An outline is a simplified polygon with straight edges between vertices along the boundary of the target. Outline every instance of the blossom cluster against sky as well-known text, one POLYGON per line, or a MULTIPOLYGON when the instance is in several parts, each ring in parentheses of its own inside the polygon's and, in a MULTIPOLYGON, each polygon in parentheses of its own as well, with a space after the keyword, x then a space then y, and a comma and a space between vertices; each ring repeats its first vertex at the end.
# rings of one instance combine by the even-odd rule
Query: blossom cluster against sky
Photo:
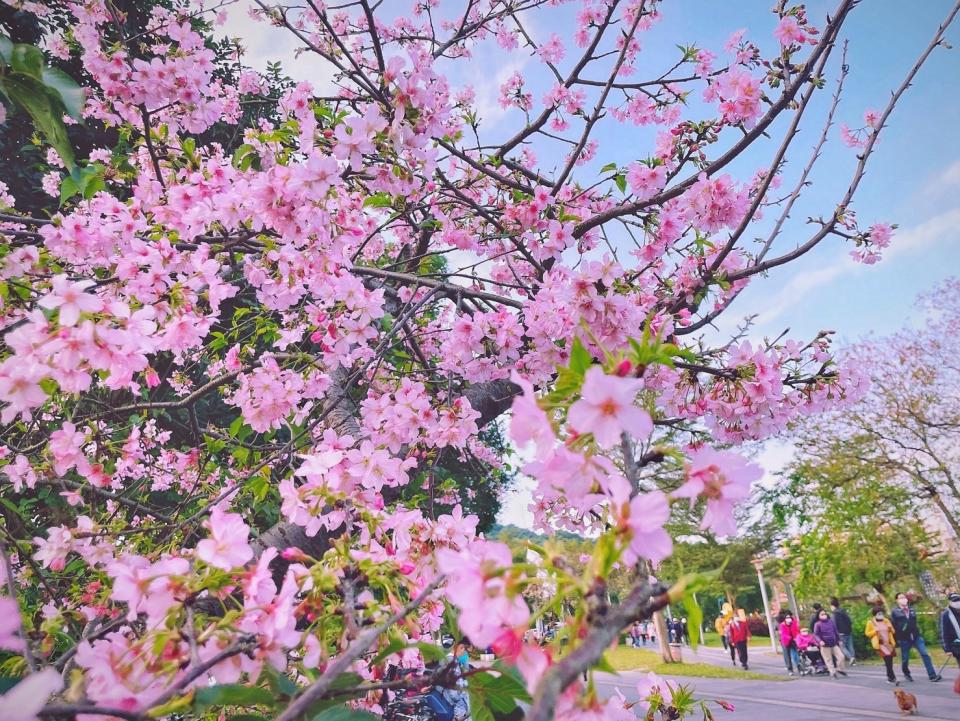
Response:
MULTIPOLYGON (((827 240, 802 259, 754 280, 717 324, 716 333, 730 335, 746 316, 755 316, 751 337, 775 337, 788 328, 793 338, 811 337, 822 329, 835 330, 840 340, 854 340, 870 333, 884 334, 913 321, 915 295, 960 269, 960 135, 960 97, 956 91, 960 70, 960 50, 939 49, 934 53, 884 130, 854 204, 863 226, 883 221, 900 225, 881 263, 868 267, 854 262, 838 239, 827 240)), ((859 127, 865 110, 883 107, 950 8, 951 0, 927 0, 906 5, 898 0, 872 0, 855 8, 844 27, 849 71, 836 121, 859 127)), ((746 37, 767 50, 776 41, 772 34, 777 20, 770 12, 771 0, 739 0, 735 3, 719 3, 714 0, 671 0, 662 4, 663 20, 641 40, 651 68, 664 69, 675 56, 678 40, 719 53, 731 33, 746 28, 746 37)), ((491 46, 477 49, 472 77, 450 77, 454 86, 473 86, 485 129, 505 137, 524 120, 518 109, 504 111, 496 102, 500 84, 517 70, 535 79, 540 71, 536 60, 491 46)), ((828 215, 848 184, 857 160, 855 151, 842 144, 835 126, 809 186, 777 248, 782 252, 804 241, 812 228, 806 218, 828 215)), ((248 62, 259 68, 279 59, 286 73, 299 80, 308 80, 320 91, 331 89, 329 70, 308 54, 298 56, 292 35, 246 18, 243 1, 232 10, 227 32, 244 38, 248 62)), ((822 129, 815 121, 825 117, 833 86, 809 108, 809 121, 794 145, 793 160, 785 170, 784 188, 791 186, 822 129)), ((600 144, 596 168, 612 161, 622 165, 647 154, 649 147, 639 147, 633 156, 617 134, 625 132, 623 125, 600 122, 596 136, 600 144)), ((528 32, 542 43, 554 33, 566 38, 577 4, 542 13, 528 32)), ((529 487, 523 481, 507 500, 500 520, 528 526, 529 487)), ((737 177, 748 178, 769 159, 770 147, 740 157, 730 170, 737 177)), ((777 469, 791 455, 789 444, 773 443, 759 457, 769 472, 777 469)), ((813 0, 807 3, 809 17, 818 27, 836 2, 813 0)), ((456 0, 443 0, 442 9, 454 12, 464 4, 456 0)), ((837 51, 831 63, 835 79, 840 57, 837 51)), ((956 29, 947 34, 954 45, 960 42, 956 29)), ((783 125, 774 125, 771 137, 776 140, 783 125)), ((394 0, 399 12, 412 3, 394 0)))

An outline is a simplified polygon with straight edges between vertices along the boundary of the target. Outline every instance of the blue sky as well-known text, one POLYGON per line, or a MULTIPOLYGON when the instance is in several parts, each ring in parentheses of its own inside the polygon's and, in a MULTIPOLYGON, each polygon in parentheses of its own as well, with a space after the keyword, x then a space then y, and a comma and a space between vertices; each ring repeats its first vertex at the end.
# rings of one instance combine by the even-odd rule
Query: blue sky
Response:
MULTIPOLYGON (((840 239, 828 239, 800 260, 772 271, 768 278, 757 278, 718 322, 718 338, 730 332, 745 315, 758 314, 753 334, 775 336, 789 327, 791 337, 809 338, 822 329, 836 330, 838 341, 855 340, 870 333, 885 334, 913 321, 915 295, 960 269, 960 91, 960 50, 936 49, 884 130, 854 204, 863 226, 883 220, 900 226, 883 262, 869 267, 854 263, 840 239)), ((951 7, 953 0, 927 0, 905 3, 900 0, 867 0, 854 9, 841 36, 849 41, 848 62, 850 69, 836 121, 859 127, 865 109, 883 107, 951 7)), ((741 28, 767 53, 776 47, 772 32, 777 19, 769 12, 773 0, 677 0, 662 3, 663 21, 644 37, 637 71, 664 69, 676 55, 675 43, 695 44, 720 54, 728 35, 741 28)), ((489 47, 477 49, 474 61, 451 71, 451 82, 474 86, 488 132, 507 138, 523 119, 519 111, 504 112, 496 105, 497 87, 515 70, 534 80, 544 77, 534 61, 489 47)), ((842 145, 835 126, 808 188, 773 251, 784 252, 807 239, 806 217, 829 214, 848 184, 856 161, 856 152, 842 145)), ((277 58, 294 78, 308 79, 321 89, 330 76, 315 60, 296 56, 289 36, 234 13, 227 30, 247 39, 249 61, 257 67, 277 58)), ((599 123, 597 137, 602 146, 596 167, 612 160, 622 165, 649 153, 649 138, 617 123, 599 123)), ((794 144, 783 187, 791 187, 818 135, 834 85, 821 95, 808 111, 810 121, 794 144)), ((578 3, 532 17, 528 29, 539 42, 547 39, 552 31, 567 36, 578 3)), ((734 176, 745 180, 766 163, 772 151, 768 143, 745 155, 729 169, 734 176)), ((527 524, 528 483, 509 498, 501 518, 507 522, 527 524)), ((773 471, 790 455, 789 445, 773 442, 760 458, 773 471)), ((837 2, 809 1, 807 14, 818 27, 837 2)), ((461 0, 443 0, 442 10, 462 8, 461 0)), ((947 33, 952 44, 960 44, 959 24, 947 33)), ((390 0, 390 10, 410 7, 408 0, 390 0)), ((563 70, 577 50, 571 45, 563 70)), ((838 51, 832 61, 834 78, 839 58, 838 51)))

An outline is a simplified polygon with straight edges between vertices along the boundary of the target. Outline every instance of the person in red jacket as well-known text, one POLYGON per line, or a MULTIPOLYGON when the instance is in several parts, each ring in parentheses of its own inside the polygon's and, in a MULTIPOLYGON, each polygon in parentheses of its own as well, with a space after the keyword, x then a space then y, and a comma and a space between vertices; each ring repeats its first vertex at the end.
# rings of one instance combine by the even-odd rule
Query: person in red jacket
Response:
POLYGON ((790 611, 786 611, 781 614, 779 625, 779 635, 783 653, 784 661, 790 676, 794 676, 795 665, 799 673, 799 660, 798 649, 796 639, 800 632, 800 626, 796 621, 790 611))
POLYGON ((748 625, 745 619, 735 615, 729 625, 729 640, 731 644, 736 650, 743 669, 748 671, 748 649, 747 645, 751 635, 748 625))

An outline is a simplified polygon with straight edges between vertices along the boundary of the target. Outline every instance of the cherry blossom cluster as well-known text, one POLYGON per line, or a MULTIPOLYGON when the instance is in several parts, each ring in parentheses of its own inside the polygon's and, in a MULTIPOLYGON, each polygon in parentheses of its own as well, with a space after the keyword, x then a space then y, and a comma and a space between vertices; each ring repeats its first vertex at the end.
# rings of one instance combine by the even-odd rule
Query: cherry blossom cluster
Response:
MULTIPOLYGON (((636 710, 619 695, 603 699, 590 679, 548 691, 569 662, 558 645, 527 644, 531 588, 551 584, 550 603, 570 605, 565 636, 596 663, 619 623, 653 612, 687 593, 653 577, 674 546, 668 523, 681 512, 714 536, 736 534, 735 508, 763 472, 734 446, 775 435, 799 418, 850 406, 868 387, 862 364, 833 358, 827 332, 811 340, 759 339, 747 327, 733 342, 702 333, 751 282, 826 241, 847 244, 857 260, 872 264, 892 241, 894 225, 858 221, 850 196, 813 222, 811 239, 797 246, 776 241, 810 172, 785 161, 795 129, 769 159, 758 148, 826 86, 850 0, 817 27, 802 6, 780 5, 766 26, 737 32, 720 48, 667 43, 679 53, 648 77, 669 7, 643 0, 415 2, 403 13, 388 3, 249 3, 251 16, 288 32, 303 57, 334 76, 333 85, 273 81, 218 52, 219 5, 175 1, 153 10, 134 36, 111 2, 89 0, 64 5, 76 24, 42 45, 50 59, 80 59, 91 78, 86 120, 119 132, 124 142, 80 160, 80 170, 104 180, 95 192, 67 197, 44 218, 19 214, 12 189, 0 178, 0 499, 21 521, 7 538, 28 635, 14 622, 16 599, 1 596, 0 648, 77 670, 70 696, 96 707, 192 718, 198 693, 214 684, 287 689, 273 715, 282 721, 302 715, 298 700, 349 672, 353 705, 379 712, 394 689, 375 688, 391 664, 423 670, 430 640, 456 616, 459 632, 518 671, 531 698, 531 719, 633 719, 636 710), (588 534, 598 542, 582 573, 572 571, 547 543, 521 560, 483 532, 513 460, 536 483, 533 512, 541 529, 588 534), (614 566, 631 569, 637 585, 625 603, 610 605, 603 584, 614 566), (481 88, 468 62, 489 54, 517 63, 481 88), (757 244, 755 220, 772 215, 775 232, 757 244), (597 128, 624 138, 612 152, 597 128), (250 121, 246 110, 262 104, 270 111, 250 121), (553 17, 576 21, 562 34, 553 17)), ((676 689, 653 677, 640 686, 642 701, 674 719, 690 711, 676 689)), ((866 162, 892 106, 868 114, 862 131, 840 131, 866 162)), ((43 186, 58 199, 66 176, 57 153, 47 153, 43 186)), ((27 678, 49 696, 61 689, 44 670, 27 678)))

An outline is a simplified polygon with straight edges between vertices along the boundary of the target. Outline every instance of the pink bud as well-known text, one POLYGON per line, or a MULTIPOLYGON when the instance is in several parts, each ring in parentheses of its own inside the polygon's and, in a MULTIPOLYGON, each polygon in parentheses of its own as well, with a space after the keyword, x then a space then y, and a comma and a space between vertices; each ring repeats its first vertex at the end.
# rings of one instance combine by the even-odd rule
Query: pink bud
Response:
POLYGON ((297 548, 293 547, 287 547, 280 554, 284 560, 292 562, 298 561, 302 562, 308 560, 308 556, 304 552, 297 548))

